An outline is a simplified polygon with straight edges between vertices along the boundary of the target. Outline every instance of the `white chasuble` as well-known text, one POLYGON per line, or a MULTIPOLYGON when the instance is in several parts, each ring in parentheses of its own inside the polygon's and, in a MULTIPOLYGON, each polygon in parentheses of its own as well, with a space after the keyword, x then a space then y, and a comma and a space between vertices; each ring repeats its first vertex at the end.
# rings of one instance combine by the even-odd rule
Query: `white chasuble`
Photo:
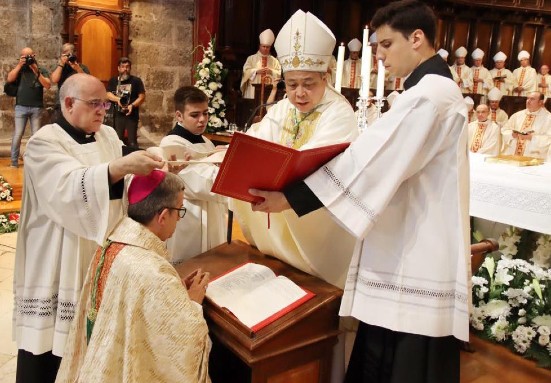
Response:
POLYGON ((108 162, 122 156, 122 145, 113 128, 103 125, 95 135, 95 143, 79 144, 57 124, 43 126, 29 141, 25 155, 25 180, 23 194, 23 206, 18 234, 14 276, 15 296, 13 332, 18 347, 37 355, 52 350, 54 355, 63 356, 66 338, 80 294, 86 271, 97 245, 102 243, 110 229, 123 216, 122 200, 109 200, 108 162))
MULTIPOLYGON (((253 212, 249 203, 231 199, 230 208, 234 213, 247 240, 263 253, 273 256, 307 273, 315 275, 336 286, 343 287, 349 263, 356 239, 337 223, 326 209, 322 209, 300 218, 291 210, 280 213, 271 213, 253 212), (268 218, 271 225, 268 229, 268 218)), ((327 87, 325 94, 321 102, 315 110, 316 116, 314 121, 310 120, 305 125, 310 132, 303 132, 301 123, 295 133, 298 140, 308 137, 299 148, 300 150, 355 140, 357 133, 357 125, 353 110, 345 98, 327 87)), ((284 99, 268 110, 262 121, 249 130, 248 134, 273 142, 292 144, 288 142, 290 121, 295 115, 296 110, 288 100, 284 99)))
POLYGON ((531 92, 537 91, 537 73, 535 69, 530 66, 525 67, 519 67, 513 71, 513 89, 521 85, 524 89, 520 92, 516 91, 512 92, 512 96, 522 96, 526 97, 531 92))
MULTIPOLYGON (((210 191, 220 168, 213 163, 197 163, 186 166, 179 174, 185 184, 184 197, 184 206, 187 210, 186 216, 178 221, 174 234, 167 242, 168 249, 174 263, 189 259, 223 243, 226 239, 227 227, 226 217, 227 213, 227 197, 213 193, 210 191)), ((160 146, 175 145, 189 146, 199 152, 208 152, 215 148, 214 144, 204 136, 205 143, 193 144, 184 138, 177 135, 168 135, 161 140, 160 146)))
POLYGON ((510 70, 505 68, 501 69, 494 68, 489 71, 493 81, 493 85, 501 91, 503 95, 511 95, 514 87, 514 79, 513 74, 510 70))
MULTIPOLYGON (((242 92, 243 98, 254 99, 255 93, 254 88, 252 84, 261 84, 263 76, 256 74, 257 70, 263 68, 263 56, 258 52, 248 57, 244 65, 240 88, 242 92)), ((266 63, 266 67, 270 69, 269 75, 271 78, 270 84, 276 84, 281 77, 281 66, 279 62, 275 57, 268 55, 265 60, 266 63)))
POLYGON ((115 243, 124 245, 112 262, 106 278, 102 282, 101 301, 90 338, 87 344, 87 318, 91 305, 91 275, 95 275, 97 262, 92 262, 86 278, 77 312, 67 342, 67 351, 62 360, 56 383, 91 382, 116 383, 121 382, 166 382, 205 383, 210 382, 208 374, 208 360, 211 344, 201 306, 190 299, 188 293, 174 267, 167 262, 168 256, 164 242, 142 225, 126 217, 120 223, 108 238, 115 243))
POLYGON ((403 92, 395 101, 391 109, 367 129, 351 144, 350 148, 306 179, 307 184, 335 218, 362 242, 357 247, 352 259, 340 312, 341 316, 352 316, 363 322, 397 331, 435 337, 452 335, 463 340, 469 340, 469 299, 468 270, 470 262, 469 221, 469 176, 468 172, 466 108, 456 84, 450 79, 430 74, 424 76, 417 85, 403 92))
POLYGON ((500 151, 501 143, 501 131, 499 125, 493 122, 488 119, 486 122, 475 121, 468 124, 468 146, 471 151, 481 154, 498 155, 500 151))
POLYGON ((536 112, 531 113, 526 109, 513 114, 501 129, 503 143, 501 153, 509 155, 516 154, 519 149, 520 144, 519 140, 513 137, 514 131, 523 132, 532 132, 532 136, 531 140, 524 140, 522 147, 522 151, 521 155, 545 159, 551 143, 551 114, 543 107, 536 112))

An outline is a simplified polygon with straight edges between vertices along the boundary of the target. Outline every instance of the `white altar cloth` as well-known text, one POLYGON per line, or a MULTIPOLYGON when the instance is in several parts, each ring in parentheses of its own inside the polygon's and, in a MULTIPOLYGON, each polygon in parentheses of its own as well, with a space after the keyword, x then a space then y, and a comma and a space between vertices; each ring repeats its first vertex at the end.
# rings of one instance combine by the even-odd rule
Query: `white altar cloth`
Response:
POLYGON ((481 218, 551 235, 551 162, 539 166, 519 167, 511 165, 484 162, 485 155, 470 153, 470 187, 471 191, 470 200, 470 216, 481 218))

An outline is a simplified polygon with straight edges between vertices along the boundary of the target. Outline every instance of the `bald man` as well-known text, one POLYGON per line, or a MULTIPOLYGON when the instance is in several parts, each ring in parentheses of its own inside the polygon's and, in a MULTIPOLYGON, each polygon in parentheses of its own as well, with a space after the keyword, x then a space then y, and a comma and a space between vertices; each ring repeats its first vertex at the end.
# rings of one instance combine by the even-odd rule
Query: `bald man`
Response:
POLYGON ((501 134, 499 125, 489 119, 490 108, 485 104, 479 104, 475 110, 476 112, 477 120, 468 124, 468 146, 470 151, 475 153, 495 155, 499 154, 500 146, 500 138, 501 134))

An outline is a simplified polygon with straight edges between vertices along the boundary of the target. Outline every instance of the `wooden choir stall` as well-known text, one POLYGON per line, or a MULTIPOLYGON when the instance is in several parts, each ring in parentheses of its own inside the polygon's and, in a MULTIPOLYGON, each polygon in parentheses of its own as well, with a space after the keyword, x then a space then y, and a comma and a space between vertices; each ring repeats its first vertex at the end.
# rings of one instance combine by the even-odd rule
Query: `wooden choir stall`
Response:
POLYGON ((184 262, 176 267, 180 276, 184 277, 198 268, 210 273, 211 280, 244 263, 251 262, 268 266, 278 275, 284 275, 301 287, 314 293, 314 297, 256 332, 252 332, 227 310, 220 308, 206 297, 203 304, 204 312, 209 328, 209 334, 213 342, 209 363, 209 373, 213 382, 238 383, 318 383, 329 382, 331 372, 332 350, 337 341, 339 322, 338 312, 342 295, 342 290, 315 277, 298 270, 272 257, 264 255, 254 248, 240 241, 234 241, 219 246, 184 262))

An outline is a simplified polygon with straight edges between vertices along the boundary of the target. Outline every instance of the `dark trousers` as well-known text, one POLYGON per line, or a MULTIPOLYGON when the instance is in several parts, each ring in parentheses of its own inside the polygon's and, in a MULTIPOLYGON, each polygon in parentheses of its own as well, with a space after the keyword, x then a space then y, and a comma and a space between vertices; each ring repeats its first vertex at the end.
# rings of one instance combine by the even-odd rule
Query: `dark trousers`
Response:
POLYGON ((16 383, 54 383, 61 361, 61 357, 53 355, 51 351, 43 354, 35 355, 30 352, 20 349, 18 352, 16 374, 16 383))
POLYGON ((430 337, 414 334, 402 333, 360 322, 356 338, 345 378, 345 383, 460 383, 460 342, 452 336, 442 337, 430 337))
POLYGON ((137 140, 138 120, 133 119, 118 112, 115 112, 114 119, 114 127, 116 131, 119 138, 129 146, 134 147, 138 147, 137 140), (127 134, 127 140, 124 136, 126 130, 127 134))

